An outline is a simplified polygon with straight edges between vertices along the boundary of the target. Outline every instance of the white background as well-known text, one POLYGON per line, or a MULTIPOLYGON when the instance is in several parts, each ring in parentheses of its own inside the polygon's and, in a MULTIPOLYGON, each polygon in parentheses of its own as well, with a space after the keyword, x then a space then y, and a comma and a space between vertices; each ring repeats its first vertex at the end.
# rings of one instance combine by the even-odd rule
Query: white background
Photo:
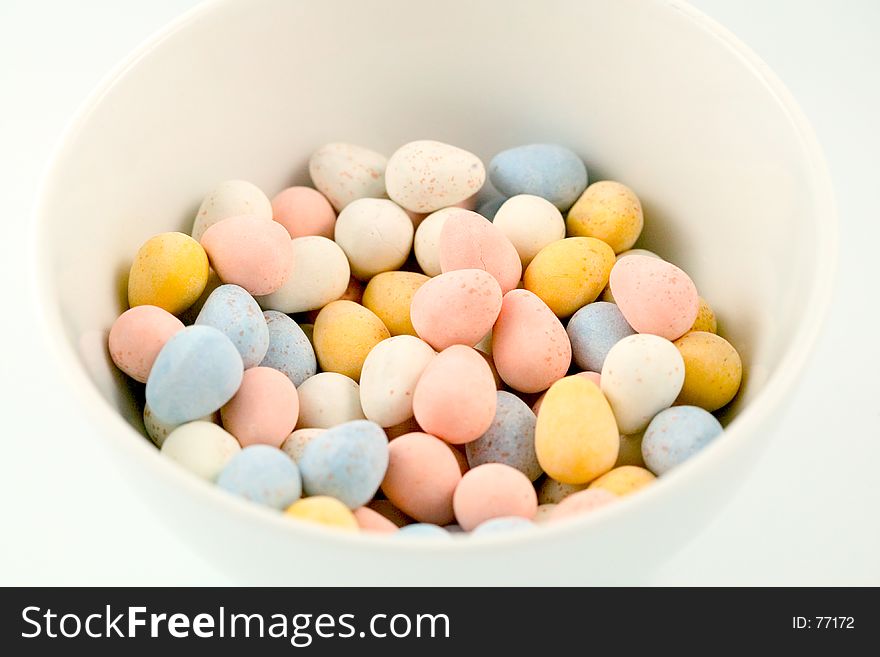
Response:
MULTIPOLYGON (((834 180, 841 220, 841 262, 833 310, 811 367, 779 432, 765 437, 771 444, 733 502, 645 584, 880 584, 880 281, 877 264, 880 227, 877 192, 880 181, 880 2, 867 0, 697 0, 693 3, 733 31, 769 63, 801 103, 825 150, 834 180)), ((196 4, 196 0, 0 0, 0 444, 0 584, 219 585, 232 582, 167 530, 92 442, 89 427, 55 377, 34 324, 28 268, 31 209, 40 173, 67 120, 103 76, 135 46, 176 15, 196 4)))

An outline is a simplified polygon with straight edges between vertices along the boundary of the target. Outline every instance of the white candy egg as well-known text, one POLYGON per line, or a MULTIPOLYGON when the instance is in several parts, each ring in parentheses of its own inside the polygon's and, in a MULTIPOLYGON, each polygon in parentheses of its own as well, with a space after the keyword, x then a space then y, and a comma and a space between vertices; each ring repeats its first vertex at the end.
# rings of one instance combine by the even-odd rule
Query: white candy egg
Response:
POLYGON ((426 343, 420 339, 409 335, 399 335, 382 341, 371 350, 364 362, 360 382, 360 398, 363 411, 367 418, 383 427, 391 427, 405 421, 413 415, 412 403, 414 390, 422 373, 435 355, 434 350, 426 343))
POLYGON ((348 421, 366 419, 360 404, 360 393, 358 383, 346 376, 332 372, 322 372, 304 381, 297 390, 300 407, 296 429, 307 428, 329 428, 348 421))
POLYGON ((362 198, 355 201, 346 206, 339 215, 335 227, 335 240, 348 258, 352 273, 357 279, 366 280, 379 273, 399 269, 406 261, 412 247, 414 231, 411 220, 404 210, 393 202, 385 199, 362 198))
POLYGON ((202 421, 194 421, 182 425, 172 431, 162 444, 161 453, 175 461, 194 474, 206 480, 213 481, 233 456, 241 450, 240 444, 232 435, 214 423, 202 421))
POLYGON ((440 234, 447 218, 457 212, 457 208, 443 208, 427 216, 419 225, 415 233, 414 242, 414 250, 416 259, 420 267, 425 274, 432 277, 441 274, 441 269, 439 251, 439 244, 440 234))
POLYGON ((521 258, 523 271, 539 251, 549 244, 565 237, 565 222, 559 210, 550 201, 537 196, 522 194, 511 197, 501 205, 496 214, 493 222, 508 238, 513 244, 521 258))
POLYGON ((241 180, 231 180, 222 183, 212 190, 204 199, 197 213, 192 230, 192 236, 196 241, 200 241, 202 236, 207 229, 222 220, 230 217, 242 215, 250 215, 270 220, 273 216, 271 202, 265 194, 255 185, 249 182, 241 180))

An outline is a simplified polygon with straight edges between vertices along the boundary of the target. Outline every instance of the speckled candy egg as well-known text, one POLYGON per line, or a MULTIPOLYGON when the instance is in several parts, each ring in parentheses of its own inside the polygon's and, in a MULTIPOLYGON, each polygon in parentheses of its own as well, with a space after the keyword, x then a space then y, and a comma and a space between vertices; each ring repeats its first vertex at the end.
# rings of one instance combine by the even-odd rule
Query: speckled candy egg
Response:
POLYGON ((549 244, 565 238, 565 223, 559 210, 550 202, 538 196, 522 194, 510 198, 501 206, 495 215, 493 222, 505 235, 517 250, 523 269, 526 269, 538 252, 549 244))
POLYGON ((601 375, 601 389, 611 405, 621 434, 633 434, 643 431, 653 417, 662 410, 671 406, 680 392, 686 371, 681 355, 674 345, 666 339, 653 335, 633 335, 623 339, 613 346, 606 356, 601 375))
POLYGON ((332 240, 318 236, 307 236, 292 240, 293 256, 291 273, 282 287, 271 294, 256 298, 262 308, 287 313, 295 313, 318 309, 331 302, 338 299, 346 292, 350 277, 349 262, 343 250, 332 240))
POLYGON ((562 500, 572 494, 587 488, 587 484, 568 484, 560 482, 548 476, 541 480, 538 489, 538 498, 541 505, 557 504, 562 500))
POLYGON ((472 536, 479 536, 499 534, 504 534, 512 532, 527 531, 535 528, 535 521, 513 515, 512 517, 503 517, 493 518, 485 521, 473 529, 471 533, 472 536))
POLYGON ((545 198, 560 210, 567 210, 583 192, 587 185, 588 179, 586 167, 581 159, 569 149, 555 144, 528 144, 503 151, 494 156, 489 165, 489 176, 493 186, 502 194, 510 197, 519 194, 529 194, 545 198))
POLYGON ((113 361, 120 370, 137 381, 145 383, 156 357, 166 342, 176 333, 184 328, 183 323, 173 315, 158 307, 149 305, 143 305, 129 309, 116 319, 111 328, 108 340, 109 351, 113 361))
POLYGON ((357 145, 337 142, 324 145, 314 152, 309 161, 309 174, 314 185, 330 202, 338 212, 355 200, 363 198, 381 198, 385 196, 385 170, 387 161, 384 155, 357 145))
POLYGON ((407 259, 413 243, 414 229, 411 221, 405 211, 393 202, 386 199, 375 199, 363 198, 350 203, 338 216, 335 228, 335 240, 348 257, 352 274, 358 279, 367 280, 379 273, 399 269, 407 259))
MULTIPOLYGON (((157 418, 148 404, 144 404, 143 419, 146 432, 149 437, 156 446, 161 448, 168 435, 182 424, 180 423, 167 423, 163 422, 157 418)), ((219 411, 198 419, 198 421, 210 422, 218 424, 220 423, 219 411)))
POLYGON ((298 463, 307 444, 316 437, 322 433, 326 429, 314 428, 307 428, 305 429, 298 429, 292 432, 283 442, 280 449, 290 458, 295 462, 298 463))
POLYGON ((653 419, 646 430, 641 444, 644 461, 648 469, 656 475, 662 475, 690 458, 723 433, 723 428, 717 419, 709 412, 696 406, 676 406, 658 413, 653 419))
POLYGON ((214 481, 228 462, 241 448, 235 438, 222 428, 210 422, 196 421, 183 424, 169 434, 160 448, 163 455, 173 460, 200 478, 210 481, 214 481))
POLYGON ((195 321, 196 325, 212 326, 225 334, 233 343, 241 356, 245 368, 255 367, 260 364, 267 352, 270 340, 269 329, 259 305, 247 291, 237 285, 227 284, 219 286, 209 297, 195 321))
POLYGON ((443 272, 466 269, 481 269, 493 276, 499 284, 503 294, 518 287, 522 272, 522 266, 518 253, 511 242, 499 228, 477 213, 464 210, 449 214, 441 229, 439 245, 440 263, 443 272))
POLYGON ((401 335, 384 340, 376 345, 368 354, 363 366, 360 381, 361 406, 367 419, 385 427, 398 425, 413 416, 413 397, 416 386, 423 372, 435 355, 434 349, 418 338, 406 335, 401 335))
POLYGON ((376 315, 359 304, 349 301, 335 301, 324 307, 319 314, 314 324, 314 342, 316 355, 321 369, 326 372, 337 372, 358 381, 360 377, 364 361, 372 348, 377 344, 390 336, 389 331, 376 315))
POLYGON ((578 367, 595 372, 601 372, 607 353, 617 342, 635 333, 615 304, 599 301, 585 306, 576 312, 569 321, 566 330, 572 346, 573 360, 578 367))
POLYGON ((621 183, 612 181, 600 181, 589 186, 569 210, 566 221, 568 234, 574 236, 595 237, 606 243, 617 253, 630 249, 640 235, 643 227, 643 213, 639 199, 631 189, 621 183))
POLYGON ((186 310, 200 297, 207 283, 209 272, 208 258, 202 246, 192 238, 182 233, 168 232, 153 236, 139 248, 130 269, 128 283, 128 301, 130 307, 145 305, 156 306, 176 315, 186 310))
POLYGON ((276 311, 265 311, 263 315, 269 332, 269 344, 265 355, 260 365, 278 370, 286 375, 295 386, 299 386, 307 379, 315 375, 317 371, 317 362, 313 347, 303 329, 286 314, 276 311))
POLYGON ((597 509, 608 505, 618 500, 618 496, 612 492, 603 488, 590 488, 572 494, 556 505, 550 515, 550 520, 554 521, 591 512, 597 509))
POLYGON ((430 214, 419 224, 414 236, 413 249, 418 265, 426 275, 431 277, 439 275, 442 271, 440 260, 440 237, 444 226, 449 217, 457 214, 460 209, 452 207, 439 210, 430 214))
POLYGON ((359 527, 356 519, 351 510, 338 500, 329 496, 315 496, 298 500, 285 510, 285 515, 303 521, 349 531, 357 531, 359 527))
POLYGON ((170 338, 157 356, 146 385, 146 401, 158 419, 168 423, 184 423, 212 414, 232 398, 241 383, 243 372, 243 363, 238 351, 232 343, 221 331, 209 326, 192 326, 183 329, 170 338))
POLYGON ((514 290, 504 295, 502 307, 492 333, 492 355, 499 374, 508 386, 524 393, 541 392, 567 373, 571 360, 571 345, 564 328, 559 320, 540 298, 526 290, 514 290))
POLYGON ((419 288, 413 297, 411 307, 412 324, 418 336, 436 349, 440 350, 457 343, 473 347, 490 331, 497 318, 502 306, 502 293, 499 284, 492 275, 481 269, 462 269, 444 273, 429 280, 419 288))
POLYGON ((538 479, 543 473, 535 452, 535 435, 536 417, 527 404, 515 395, 505 391, 497 391, 496 412, 489 430, 477 439, 466 445, 468 465, 472 468, 487 463, 504 463, 522 472, 532 481, 538 479))
POLYGON ((518 470, 504 464, 492 463, 482 465, 472 469, 465 474, 456 489, 453 498, 453 506, 457 522, 466 531, 470 531, 482 523, 493 518, 514 516, 533 519, 537 508, 537 497, 534 489, 528 478, 518 470))
POLYGON ((624 496, 634 492, 650 484, 655 480, 655 476, 648 470, 637 466, 622 466, 613 469, 590 483, 589 490, 604 489, 618 496, 624 496))
POLYGON ((205 231, 212 226, 220 221, 234 216, 249 215, 268 220, 272 219, 272 205, 266 195, 255 185, 249 182, 241 180, 230 180, 222 183, 212 190, 204 199, 198 211, 193 225, 192 236, 196 241, 200 241, 205 231))
POLYGON ((293 186, 285 189, 278 193, 272 200, 273 219, 286 228, 291 238, 295 238, 314 235, 332 239, 336 220, 336 214, 332 206, 325 196, 318 191, 309 187, 301 186, 293 186))
POLYGON ((586 483, 611 469, 617 459, 619 446, 619 433, 612 410, 599 388, 583 377, 569 376, 553 384, 546 394, 537 417, 535 437, 535 448, 540 465, 549 476, 560 482, 574 484, 586 483))
POLYGON ((694 324, 699 308, 699 297, 693 282, 681 269, 663 260, 647 256, 631 255, 618 260, 611 271, 609 286, 614 299, 630 326, 640 333, 650 333, 673 341, 682 335, 694 324))
POLYGON ((479 158, 470 152, 438 141, 421 140, 407 143, 396 151, 389 159, 386 171, 386 186, 389 197, 402 207, 415 212, 427 213, 456 204, 470 197, 480 190, 485 180, 485 169, 479 158))
POLYGON ((297 391, 300 405, 299 414, 296 428, 329 428, 352 420, 365 419, 360 403, 359 383, 341 374, 330 372, 322 372, 308 379, 300 385, 297 391))
POLYGON ((385 475, 389 458, 388 440, 383 430, 377 424, 364 420, 356 420, 329 429, 310 441, 305 448, 298 464, 302 476, 304 489, 307 495, 328 495, 341 501, 352 510, 367 503, 375 495, 385 475))
POLYGON ((717 323, 715 314, 713 310, 706 300, 700 296, 697 317, 688 332, 702 331, 712 333, 717 333, 717 323))
POLYGON ((554 242, 541 249, 528 266, 523 277, 524 287, 541 298, 558 317, 567 317, 576 311, 597 298, 607 284, 610 272, 615 263, 614 253, 608 245, 597 239, 586 237, 573 237, 554 242))
POLYGON ((395 524, 374 510, 364 506, 354 510, 353 514, 361 531, 374 533, 385 534, 393 533, 397 532, 398 528, 395 524))
POLYGON ((417 336, 412 324, 410 311, 413 297, 418 289, 429 280, 428 276, 416 272, 394 271, 380 273, 372 278, 367 285, 363 293, 362 304, 378 316, 388 329, 392 336, 403 335, 417 336))
POLYGON ((245 371, 239 389, 230 401, 221 408, 221 416, 224 428, 237 438, 242 446, 259 443, 279 447, 295 427, 298 418, 299 406, 297 391, 294 385, 287 376, 277 370, 266 367, 255 367, 245 371))
POLYGON ((722 337, 708 332, 691 332, 673 342, 683 359, 685 372, 684 381, 676 403, 697 406, 711 412, 723 407, 733 399, 739 389, 742 379, 742 361, 734 347, 722 337))
POLYGON ((461 444, 474 440, 486 432, 491 424, 495 414, 496 392, 491 370, 481 355, 471 348, 461 345, 453 345, 439 353, 425 369, 416 387, 413 398, 413 409, 415 418, 424 431, 453 444, 461 444))
POLYGON ((224 490, 259 504, 282 510, 300 498, 301 492, 301 478, 297 467, 289 457, 278 449, 265 445, 251 445, 241 450, 229 460, 217 478, 217 485, 224 490))
POLYGON ((418 521, 444 525, 453 521, 453 494, 462 477, 458 463, 448 445, 434 436, 424 433, 410 433, 399 437, 389 444, 389 463, 381 488, 386 497, 397 507, 418 521))

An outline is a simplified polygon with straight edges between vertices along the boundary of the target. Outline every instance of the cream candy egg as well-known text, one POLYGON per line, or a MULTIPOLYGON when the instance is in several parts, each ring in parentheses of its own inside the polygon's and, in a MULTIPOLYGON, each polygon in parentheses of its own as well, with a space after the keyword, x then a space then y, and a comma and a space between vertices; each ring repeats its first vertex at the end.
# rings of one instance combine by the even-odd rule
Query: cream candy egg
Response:
POLYGON ((362 198, 381 198, 385 196, 385 170, 387 161, 384 155, 360 146, 347 143, 337 142, 324 145, 314 152, 309 161, 309 173, 314 185, 330 202, 338 212, 353 201, 362 198))
POLYGON ((241 446, 233 436, 222 428, 210 422, 195 421, 181 425, 170 433, 162 444, 161 453, 179 464, 200 478, 211 481, 215 480, 228 462, 235 454, 241 451, 241 446))
POLYGON ((248 215, 271 221, 273 215, 272 204, 266 195, 255 185, 249 182, 241 180, 230 180, 220 184, 206 196, 197 212, 191 235, 196 241, 200 241, 205 231, 216 223, 227 218, 235 216, 248 215))
POLYGON ((465 150, 441 142, 429 140, 421 140, 408 143, 401 147, 389 158, 385 176, 386 187, 389 197, 402 207, 413 212, 426 213, 457 204, 472 196, 481 189, 486 177, 484 165, 476 155, 465 150))
POLYGON ((521 259, 522 269, 526 268, 541 249, 548 245, 565 237, 565 222, 560 212, 552 203, 541 197, 522 194, 510 198, 502 204, 495 215, 493 222, 506 236, 516 249, 521 259))
POLYGON ((330 428, 339 424, 358 419, 366 419, 360 404, 360 392, 357 382, 341 374, 330 372, 322 372, 306 380, 297 390, 300 408, 296 428, 330 428))
POLYGON ((463 269, 482 269, 492 275, 498 282, 503 294, 516 288, 522 275, 522 266, 518 253, 511 242, 499 228, 476 212, 461 210, 449 214, 441 229, 439 248, 441 271, 446 272, 463 269))
POLYGON ((108 341, 111 358, 118 368, 139 382, 145 383, 153 364, 161 349, 171 336, 184 328, 184 324, 175 316, 159 307, 148 305, 142 305, 129 309, 117 318, 110 330, 108 341))
POLYGON ((364 198, 355 201, 346 206, 338 216, 335 228, 335 239, 349 259, 352 273, 357 279, 366 280, 379 273, 399 269, 407 259, 413 243, 414 230, 411 221, 404 210, 393 202, 385 199, 364 198))
POLYGON ((306 446, 309 442, 326 430, 318 428, 295 429, 281 444, 281 449, 295 462, 299 461, 306 446))
POLYGON ((366 418, 384 427, 392 427, 405 421, 413 416, 413 394, 420 377, 425 369, 435 356, 434 350, 426 343, 418 338, 407 335, 400 335, 383 340, 372 349, 364 362, 360 380, 360 394, 361 406, 366 418))
POLYGON ((440 259, 440 237, 444 226, 449 217, 459 214, 459 208, 450 207, 439 210, 428 215, 419 225, 415 233, 413 250, 419 266, 426 275, 431 277, 439 275, 442 271, 440 259))
POLYGON ((645 429, 650 421, 656 414, 672 405, 682 388, 685 375, 685 366, 681 354, 674 344, 659 336, 648 334, 636 334, 624 338, 612 347, 605 359, 601 374, 601 389, 613 409, 620 433, 627 435, 639 433, 645 429))

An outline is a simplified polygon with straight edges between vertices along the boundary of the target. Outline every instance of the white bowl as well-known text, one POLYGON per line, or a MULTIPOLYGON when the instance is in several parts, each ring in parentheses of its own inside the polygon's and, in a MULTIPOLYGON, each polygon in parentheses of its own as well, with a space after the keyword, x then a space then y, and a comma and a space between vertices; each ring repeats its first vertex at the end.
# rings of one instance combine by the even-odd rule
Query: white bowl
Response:
POLYGON ((96 439, 116 454, 119 467, 178 531, 242 582, 273 584, 572 584, 638 581, 699 529, 738 487, 801 375, 828 305, 836 253, 836 222, 828 176, 811 130, 784 88, 760 61, 726 31, 683 3, 654 0, 447 1, 442 4, 409 0, 292 2, 285 0, 220 0, 184 15, 131 57, 96 93, 69 129, 47 175, 38 208, 37 274, 46 336, 82 405, 94 418, 96 439), (138 245, 158 231, 189 230, 199 199, 217 182, 232 178, 252 180, 271 195, 288 184, 306 182, 306 160, 312 150, 326 141, 352 141, 389 153, 398 145, 415 138, 434 138, 470 148, 486 159, 504 147, 537 141, 565 143, 584 157, 593 179, 614 178, 633 186, 644 202, 647 226, 639 246, 654 249, 688 271, 717 312, 723 332, 742 353, 746 374, 743 391, 724 419, 730 423, 721 439, 647 490, 581 519, 526 534, 437 543, 348 534, 301 524, 231 496, 176 467, 143 438, 133 390, 111 366, 105 347, 107 330, 125 305, 125 275, 138 245))

